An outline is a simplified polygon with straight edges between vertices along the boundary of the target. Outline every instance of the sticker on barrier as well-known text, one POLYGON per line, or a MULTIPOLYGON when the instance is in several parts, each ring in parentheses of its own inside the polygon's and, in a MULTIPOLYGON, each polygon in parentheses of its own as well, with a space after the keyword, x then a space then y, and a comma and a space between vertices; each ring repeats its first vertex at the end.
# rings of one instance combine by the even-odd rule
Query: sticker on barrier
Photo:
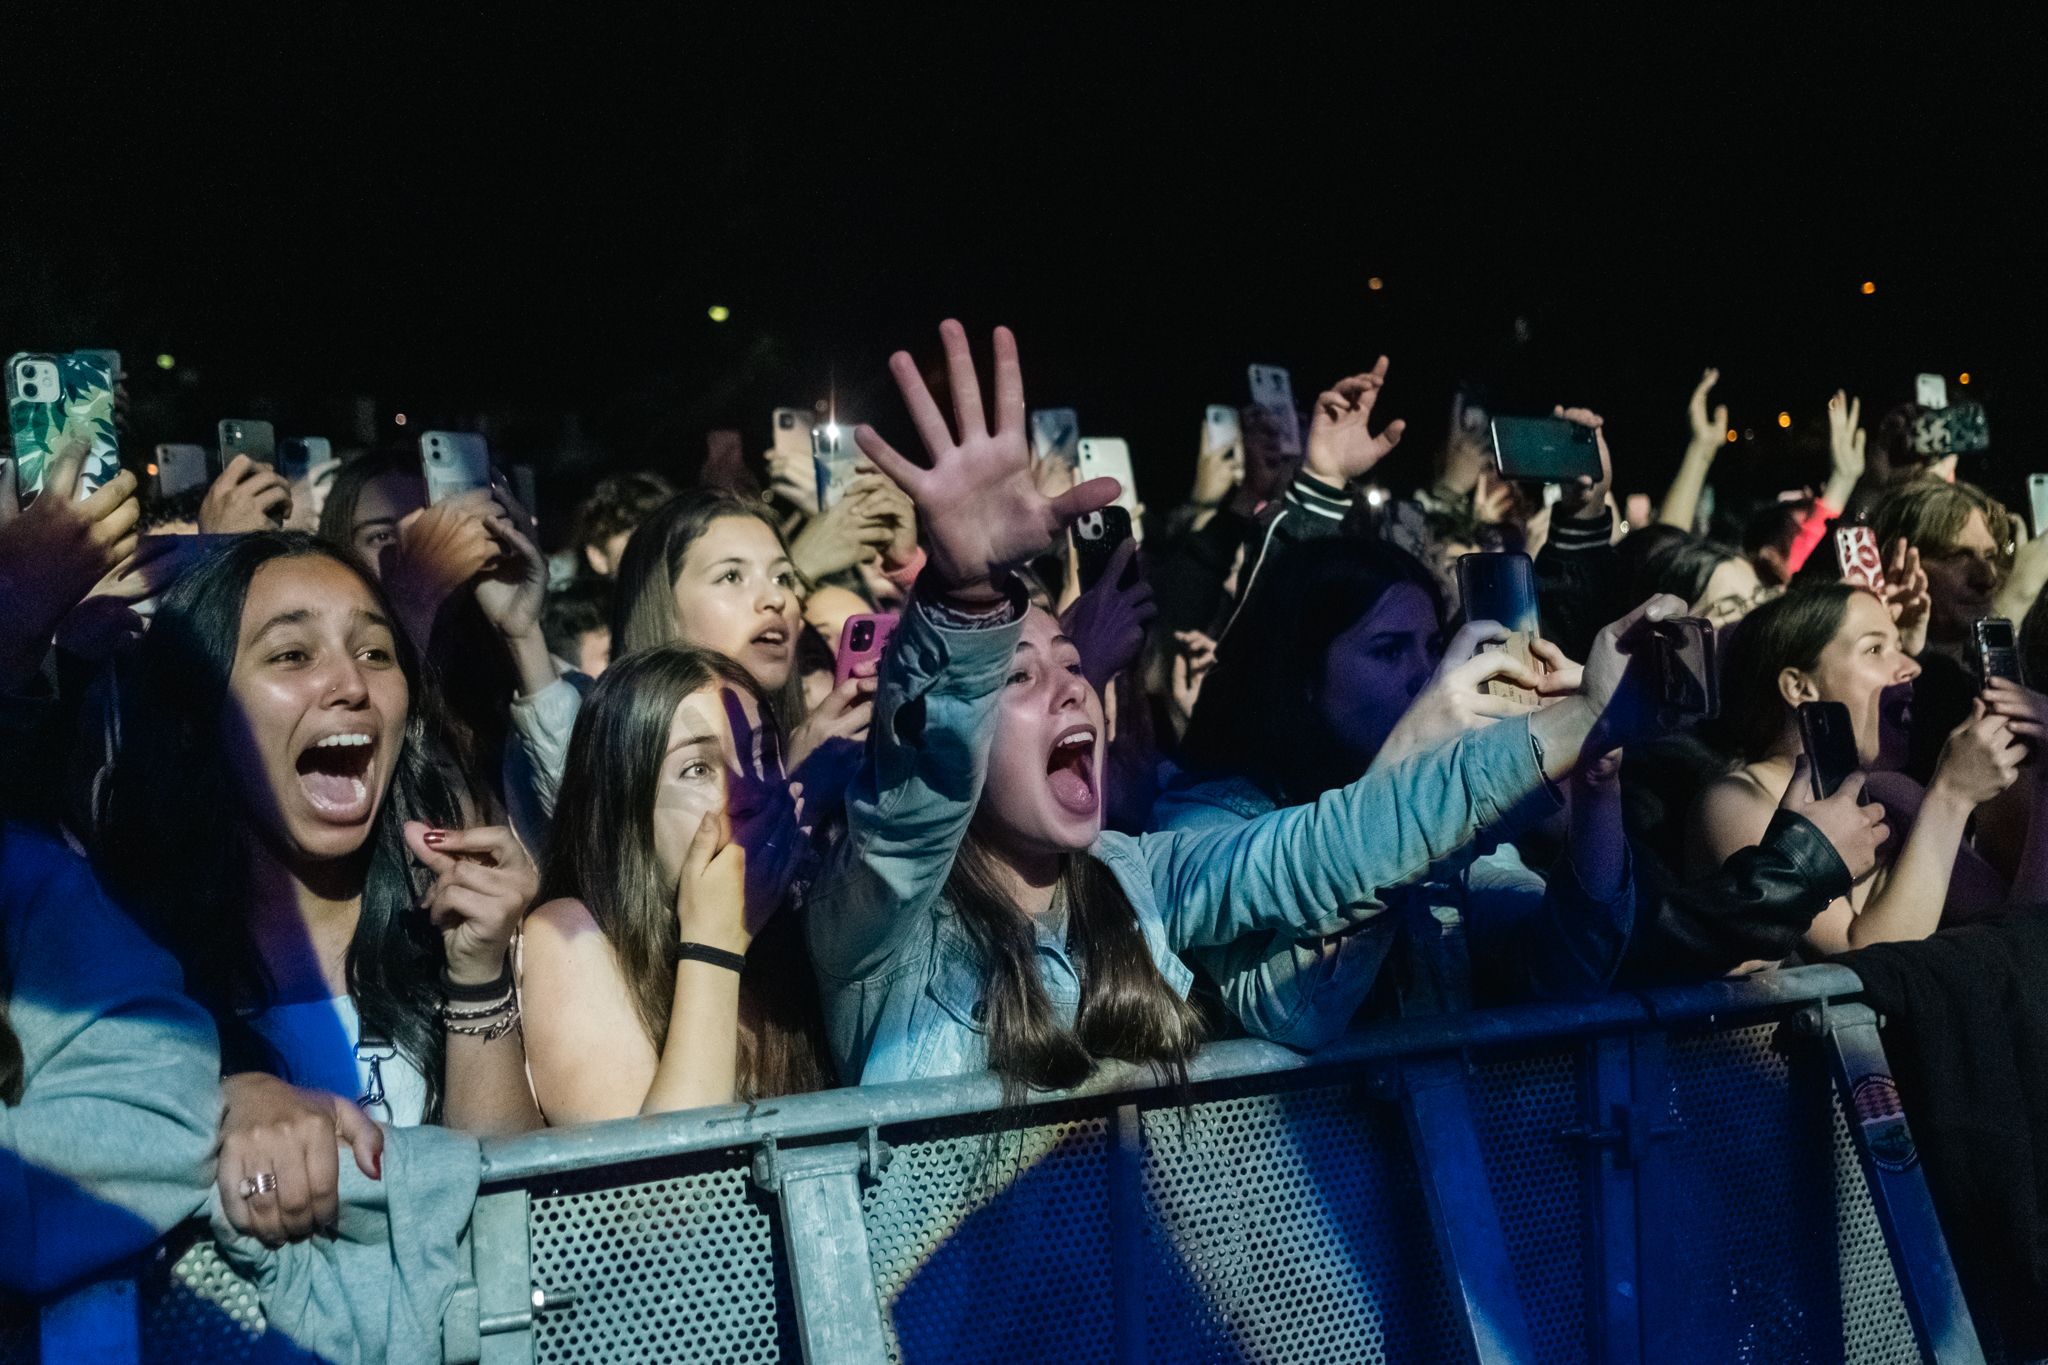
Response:
POLYGON ((1884 1171, 1897 1173, 1912 1169, 1918 1163, 1918 1154, 1908 1126, 1896 1084, 1889 1075, 1872 1074, 1857 1080, 1851 1088, 1852 1105, 1873 1162, 1884 1171))

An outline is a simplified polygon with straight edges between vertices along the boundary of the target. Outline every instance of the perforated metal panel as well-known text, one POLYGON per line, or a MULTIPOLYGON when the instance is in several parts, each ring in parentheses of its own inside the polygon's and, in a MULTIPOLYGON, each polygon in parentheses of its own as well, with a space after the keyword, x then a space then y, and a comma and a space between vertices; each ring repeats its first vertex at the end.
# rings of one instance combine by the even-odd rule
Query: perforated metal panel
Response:
POLYGON ((547 1293, 574 1296, 570 1305, 543 1313, 533 1329, 534 1359, 539 1362, 768 1362, 799 1359, 790 1326, 772 1201, 754 1191, 745 1167, 729 1156, 685 1175, 616 1187, 534 1195, 529 1211, 534 1283, 547 1293))
POLYGON ((1483 1154, 1538 1361, 1575 1365, 1589 1356, 1584 1213, 1587 1201, 1583 1155, 1559 1135, 1578 1120, 1580 1082, 1576 1055, 1563 1053, 1481 1064, 1472 1070, 1470 1089, 1483 1154))
POLYGON ((1112 1316, 1107 1193, 1106 1120, 1091 1118, 1002 1134, 956 1134, 899 1143, 883 1179, 868 1191, 863 1205, 871 1260, 895 1359, 908 1362, 1092 1361, 1111 1358, 1112 1316))
POLYGON ((1402 1121, 1390 1104, 1363 1099, 1353 1087, 1334 1087, 1201 1103, 1186 1118, 1175 1108, 1147 1114, 1144 1183, 1152 1217, 1147 1310, 1151 1359, 1163 1361, 1257 1361, 1264 1365, 1469 1359, 1442 1273, 1402 1121))
POLYGON ((1923 1359, 1914 1339, 1902 1294, 1842 1104, 1837 1097, 1831 1123, 1835 1176, 1836 1261, 1839 1268, 1844 1360, 1851 1365, 1917 1365, 1923 1359))
POLYGON ((264 1345, 265 1322, 254 1288, 230 1270, 210 1241, 200 1241, 145 1278, 141 1312, 143 1360, 168 1365, 205 1361, 228 1365, 257 1359, 264 1345))
POLYGON ((1701 1360, 1787 1365, 1842 1360, 1843 1323, 1834 1216, 1836 1170, 1830 1130, 1835 1105, 1813 1049, 1800 1061, 1800 1076, 1775 1045, 1776 1027, 1766 1025, 1710 1034, 1673 1034, 1669 1050, 1672 1110, 1682 1129, 1668 1147, 1664 1207, 1645 1207, 1645 1236, 1664 1235, 1672 1273, 1657 1284, 1653 1318, 1701 1360))

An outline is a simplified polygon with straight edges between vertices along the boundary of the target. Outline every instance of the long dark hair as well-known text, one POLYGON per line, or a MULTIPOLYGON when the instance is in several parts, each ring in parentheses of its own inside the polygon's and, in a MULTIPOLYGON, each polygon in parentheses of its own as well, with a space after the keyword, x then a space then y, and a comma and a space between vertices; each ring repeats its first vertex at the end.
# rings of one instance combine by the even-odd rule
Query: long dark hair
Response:
MULTIPOLYGON (((769 528, 786 556, 789 546, 773 514, 764 503, 719 490, 701 488, 687 491, 662 504, 634 531, 616 569, 612 625, 612 659, 660 645, 678 643, 674 590, 690 545, 715 522, 726 517, 753 518, 769 528)), ((789 731, 801 725, 807 715, 800 669, 792 666, 788 680, 772 698, 777 722, 789 731)))
MULTIPOLYGON (((678 930, 674 886, 656 857, 653 810, 672 721, 681 701, 706 687, 729 687, 755 697, 768 724, 773 711, 745 668, 713 650, 667 645, 629 655, 609 667, 585 699, 570 741, 543 869, 541 899, 573 898, 583 903, 615 950, 642 1027, 658 1055, 666 1041, 673 1001, 678 930)), ((746 1100, 825 1088, 831 1075, 823 1021, 800 910, 786 905, 770 919, 752 943, 741 979, 739 1093, 746 1100)))
POLYGON ((355 527, 355 514, 365 488, 376 479, 389 475, 407 476, 419 483, 422 506, 425 500, 424 481, 417 449, 386 448, 363 453, 344 461, 336 470, 323 504, 317 530, 321 536, 339 545, 352 546, 355 527))
POLYGON ((1439 620, 1444 610, 1435 577, 1416 557, 1386 542, 1362 537, 1338 536, 1298 543, 1283 550, 1259 575, 1260 581, 1219 648, 1217 665, 1205 683, 1183 740, 1182 765, 1199 776, 1246 777, 1280 804, 1298 804, 1355 779, 1372 757, 1346 754, 1316 704, 1329 651, 1336 639, 1374 609, 1386 591, 1405 583, 1425 591, 1439 620))
MULTIPOLYGON (((242 1019, 239 1010, 268 1001, 274 990, 250 932, 247 858, 252 831, 225 752, 224 718, 247 592, 258 569, 274 560, 329 558, 356 575, 387 620, 397 620, 378 582, 351 552, 304 533, 279 531, 239 535, 205 556, 166 592, 124 684, 117 749, 97 845, 109 882, 182 963, 192 993, 212 1012, 222 1033, 224 1058, 236 1069, 277 1069, 277 1056, 242 1019)), ((436 761, 430 687, 405 635, 393 624, 395 655, 409 688, 410 711, 388 789, 364 847, 360 912, 346 958, 347 985, 367 1035, 386 1037, 427 1080, 427 1118, 441 1114, 444 1040, 438 1014, 443 950, 439 935, 419 912, 403 826, 409 818, 444 827, 462 823, 465 793, 446 763, 436 761)))
POLYGON ((1032 921, 1001 887, 997 857, 982 830, 970 825, 945 883, 945 896, 975 948, 983 970, 983 997, 989 1066, 1002 1077, 1004 1108, 1020 1104, 1026 1086, 1060 1090, 1082 1082, 1102 1057, 1155 1065, 1181 1086, 1204 1031, 1200 1013, 1165 981, 1152 959, 1128 897, 1104 863, 1086 854, 1067 854, 1062 861, 1059 892, 1066 904, 1068 941, 1081 983, 1081 997, 1072 1029, 1059 1023, 1040 974, 1032 921))
POLYGON ((1778 684, 1784 669, 1811 670, 1843 624, 1851 600, 1866 589, 1837 582, 1796 584, 1791 590, 1749 613, 1731 630, 1722 653, 1722 704, 1719 719, 1703 730, 1713 745, 1740 762, 1753 762, 1768 756, 1783 738, 1788 711, 1778 684))

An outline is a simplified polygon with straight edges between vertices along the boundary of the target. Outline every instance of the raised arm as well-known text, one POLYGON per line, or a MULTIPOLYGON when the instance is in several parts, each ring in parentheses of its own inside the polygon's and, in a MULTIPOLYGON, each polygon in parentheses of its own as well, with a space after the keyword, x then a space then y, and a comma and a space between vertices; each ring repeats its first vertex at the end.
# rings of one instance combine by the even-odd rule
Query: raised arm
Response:
POLYGON ((1719 379, 1718 370, 1710 367, 1703 374, 1691 397, 1688 408, 1691 436, 1679 468, 1663 499, 1658 518, 1660 523, 1690 532, 1694 529, 1698 504, 1714 461, 1724 443, 1728 414, 1726 405, 1717 406, 1710 416, 1707 406, 1708 395, 1719 379))
POLYGON ((940 326, 955 411, 956 439, 907 352, 891 356, 891 370, 931 462, 928 468, 912 463, 866 425, 855 431, 862 452, 914 502, 927 559, 908 610, 884 657, 867 760, 848 793, 849 835, 813 892, 808 930, 819 971, 842 980, 863 980, 883 970, 938 895, 978 799, 994 724, 993 705, 1020 633, 1022 596, 1011 571, 1049 547, 1071 520, 1115 500, 1116 481, 1098 478, 1048 499, 1032 480, 1021 371, 1014 336, 1004 327, 994 332, 994 426, 990 426, 965 331, 950 319, 940 326))

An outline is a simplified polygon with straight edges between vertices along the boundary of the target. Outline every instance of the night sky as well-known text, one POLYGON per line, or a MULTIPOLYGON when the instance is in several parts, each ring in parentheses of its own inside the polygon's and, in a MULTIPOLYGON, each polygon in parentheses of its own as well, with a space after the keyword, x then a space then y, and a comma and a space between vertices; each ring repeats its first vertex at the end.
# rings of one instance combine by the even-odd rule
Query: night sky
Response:
POLYGON ((671 28, 578 5, 541 24, 473 14, 423 32, 406 9, 333 8, 318 26, 283 6, 252 27, 150 16, 36 32, 0 19, 0 51, 9 51, 0 209, 0 344, 9 350, 114 345, 130 359, 139 428, 131 444, 205 437, 220 416, 272 416, 282 433, 347 436, 357 395, 421 424, 487 421, 502 455, 541 464, 558 499, 606 465, 651 464, 687 477, 714 425, 766 447, 769 409, 838 393, 841 411, 908 438, 883 367, 894 346, 933 353, 939 317, 1018 329, 1032 405, 1079 407, 1086 432, 1130 439, 1148 502, 1163 507, 1184 494, 1204 403, 1243 402, 1247 362, 1291 366, 1300 398, 1386 351, 1393 371, 1381 412, 1412 422, 1389 483, 1425 478, 1456 378, 1488 382, 1508 412, 1581 402, 1607 413, 1623 490, 1659 491, 1685 440, 1684 401, 1703 364, 1719 365, 1734 423, 1759 437, 1726 453, 1716 481, 1763 491, 1823 476, 1822 404, 1837 384, 1862 392, 1868 417, 1911 395, 1915 371, 1969 372, 1992 417, 1994 486, 2048 465, 2031 433, 2042 422, 2043 90, 2038 29, 1951 30, 1921 15, 1849 30, 1658 9, 1656 24, 1619 32, 1606 20, 1507 29, 1479 7, 1437 32, 1407 31, 1366 8, 1195 22, 1184 13, 1060 25, 843 8, 831 20, 748 5, 745 26, 671 28))

